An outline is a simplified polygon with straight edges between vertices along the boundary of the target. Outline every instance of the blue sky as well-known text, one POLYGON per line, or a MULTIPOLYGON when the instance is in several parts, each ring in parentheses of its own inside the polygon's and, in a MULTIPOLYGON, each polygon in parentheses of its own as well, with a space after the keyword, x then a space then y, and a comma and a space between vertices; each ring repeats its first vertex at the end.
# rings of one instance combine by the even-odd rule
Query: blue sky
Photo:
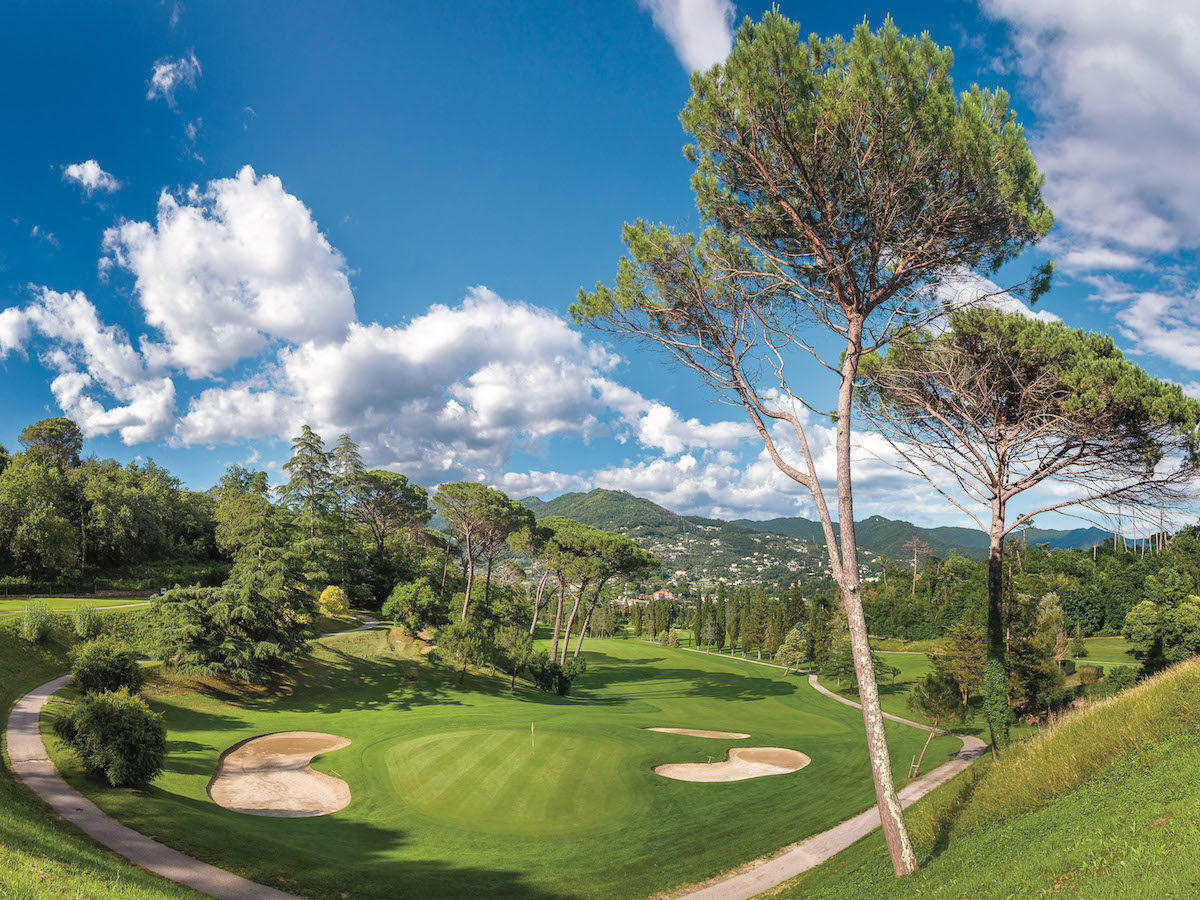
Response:
MULTIPOLYGON (((573 3, 10 3, 0 15, 0 68, 8 89, 0 103, 9 138, 0 145, 0 364, 5 382, 0 441, 14 450, 23 424, 63 412, 81 421, 92 452, 121 459, 155 457, 197 488, 209 486, 229 463, 245 462, 275 471, 287 455, 286 437, 307 420, 331 439, 349 429, 371 461, 433 484, 448 478, 480 478, 522 496, 602 486, 629 489, 682 511, 755 517, 809 512, 807 501, 764 462, 738 411, 716 404, 693 380, 642 348, 610 343, 570 325, 565 312, 577 289, 613 274, 622 222, 638 216, 696 228, 678 112, 688 96, 688 68, 718 61, 730 43, 729 23, 766 6, 725 0, 613 0, 573 3)), ((1164 3, 1158 18, 1131 13, 1124 2, 936 1, 926 3, 780 4, 807 31, 844 34, 865 17, 877 25, 889 11, 906 33, 926 30, 956 51, 955 82, 1007 87, 1033 138, 1059 224, 1042 248, 1060 264, 1056 287, 1038 309, 1078 326, 1108 331, 1149 370, 1200 391, 1200 314, 1195 297, 1193 253, 1200 236, 1200 177, 1191 159, 1200 136, 1200 16, 1186 3, 1164 3)), ((866 454, 859 464, 859 510, 939 524, 962 517, 866 454)))

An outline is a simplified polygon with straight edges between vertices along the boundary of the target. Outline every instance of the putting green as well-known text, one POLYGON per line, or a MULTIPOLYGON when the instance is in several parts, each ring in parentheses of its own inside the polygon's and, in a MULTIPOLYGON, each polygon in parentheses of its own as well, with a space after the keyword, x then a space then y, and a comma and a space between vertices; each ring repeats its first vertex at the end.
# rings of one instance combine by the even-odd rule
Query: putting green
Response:
MULTIPOLYGON (((316 898, 409 896, 640 897, 707 878, 834 825, 874 803, 860 713, 813 691, 803 679, 772 668, 629 640, 595 640, 587 644, 588 669, 569 698, 546 695, 521 685, 510 695, 507 680, 473 673, 460 688, 456 673, 389 641, 385 628, 323 639, 295 682, 281 692, 228 695, 181 680, 153 679, 146 693, 169 725, 167 771, 146 791, 110 790, 81 774, 50 735, 51 753, 70 781, 118 820, 194 856, 258 881, 316 898), (346 781, 353 797, 348 807, 323 817, 286 819, 238 814, 212 803, 206 788, 223 750, 250 736, 295 730, 324 732, 348 738, 350 746, 313 760, 313 768, 346 781), (813 759, 798 772, 724 783, 692 783, 657 776, 656 764, 720 761, 730 749, 743 745, 797 749, 813 759), (749 740, 726 740, 647 731, 652 725, 749 733, 749 740), (536 725, 534 753, 530 754, 530 724, 536 725)), ((902 778, 926 733, 890 723, 889 734, 897 778, 902 778)), ((957 753, 959 741, 938 737, 925 757, 927 769, 957 753)))
POLYGON ((463 730, 421 738, 392 747, 385 756, 395 790, 432 818, 477 828, 482 824, 495 831, 589 830, 602 821, 629 811, 630 804, 638 802, 621 771, 628 762, 622 743, 568 731, 542 730, 532 743, 529 730, 463 730))

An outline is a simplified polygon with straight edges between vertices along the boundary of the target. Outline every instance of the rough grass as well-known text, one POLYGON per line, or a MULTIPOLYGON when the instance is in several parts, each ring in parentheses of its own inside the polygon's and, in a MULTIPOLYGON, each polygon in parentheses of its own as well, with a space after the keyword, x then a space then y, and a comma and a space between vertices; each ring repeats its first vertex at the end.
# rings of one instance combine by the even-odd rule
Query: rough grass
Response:
MULTIPOLYGON (((859 713, 813 692, 803 680, 769 668, 627 640, 590 641, 587 670, 568 699, 548 696, 521 685, 510 695, 507 678, 471 672, 460 689, 456 674, 420 657, 419 648, 381 629, 326 639, 294 677, 269 691, 167 678, 150 685, 148 693, 170 728, 167 773, 147 792, 115 791, 73 773, 71 780, 113 816, 173 846, 256 880, 316 897, 411 895, 423 896, 640 897, 714 875, 835 824, 874 803, 859 713), (247 736, 292 729, 319 730, 351 738, 351 746, 316 759, 315 767, 347 780, 355 798, 346 809, 327 817, 283 820, 236 814, 211 803, 205 788, 221 751, 247 736), (652 772, 654 764, 722 759, 730 745, 795 747, 812 756, 813 764, 796 773, 727 784, 694 784, 663 779, 652 772), (726 742, 647 732, 651 724, 751 732, 750 741, 726 742)), ((899 778, 926 735, 897 724, 889 729, 899 778)), ((931 767, 958 752, 958 740, 935 740, 926 758, 931 767)), ((70 759, 51 746, 57 762, 69 769, 70 759)))
POLYGON ((879 837, 866 838, 836 858, 784 886, 783 896, 842 897, 1000 897, 1054 895, 1090 897, 1185 896, 1200 891, 1200 860, 1193 851, 1200 833, 1200 794, 1194 777, 1200 762, 1200 658, 1182 664, 1126 692, 1066 716, 1007 753, 996 764, 981 763, 913 807, 906 816, 923 868, 915 877, 898 881, 893 877, 879 837))
MULTIPOLYGON (((14 781, 6 756, 0 760, 0 897, 37 898, 86 897, 95 900, 110 900, 201 896, 129 864, 57 818, 25 788, 14 781)), ((68 668, 67 653, 75 638, 67 616, 56 616, 50 636, 42 645, 32 646, 19 637, 19 616, 0 618, 0 715, 5 723, 15 701, 27 691, 63 673, 68 668)))

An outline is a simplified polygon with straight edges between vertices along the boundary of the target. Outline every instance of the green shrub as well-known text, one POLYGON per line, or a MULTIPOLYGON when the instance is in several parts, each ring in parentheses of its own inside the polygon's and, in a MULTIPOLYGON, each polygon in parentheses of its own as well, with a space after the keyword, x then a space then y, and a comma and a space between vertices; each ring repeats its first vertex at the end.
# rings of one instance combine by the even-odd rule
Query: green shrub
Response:
POLYGON ((22 612, 21 632, 22 638, 31 643, 40 643, 49 635, 52 619, 52 613, 46 604, 40 601, 31 602, 22 612))
POLYGON ((1069 658, 1063 660, 1062 665, 1064 674, 1068 676, 1075 674, 1076 670, 1076 664, 1074 660, 1069 658))
POLYGON ((161 716, 151 711, 141 698, 123 689, 80 698, 68 712, 55 720, 54 729, 58 737, 75 752, 84 768, 93 774, 102 775, 113 787, 130 787, 144 785, 153 780, 162 771, 166 748, 166 731, 161 716))
POLYGON ((73 624, 76 635, 83 640, 91 640, 99 636, 104 628, 100 615, 93 607, 81 605, 75 608, 72 615, 73 624))
POLYGON ((679 648, 680 644, 678 635, 675 629, 671 628, 667 634, 666 644, 672 648, 679 648))
POLYGON ((569 694, 573 681, 587 669, 585 659, 572 657, 567 659, 564 665, 560 665, 549 657, 548 651, 542 650, 531 656, 526 665, 530 678, 539 690, 564 696, 569 694))
POLYGON ((145 681, 135 653, 118 649, 106 642, 92 641, 83 645, 75 651, 73 667, 74 685, 79 692, 85 695, 102 693, 125 688, 131 693, 138 693, 145 681))
POLYGON ((349 611, 350 605, 349 598, 340 586, 327 586, 319 598, 320 611, 325 615, 331 617, 338 617, 346 615, 349 611))
POLYGON ((1081 685, 1089 685, 1097 683, 1101 677, 1101 672, 1099 668, 1091 665, 1079 667, 1078 672, 1081 685))
POLYGON ((1115 666, 1105 679, 1110 689, 1114 694, 1124 690, 1134 685, 1137 680, 1137 674, 1135 668, 1128 666, 1115 666))
POLYGON ((668 634, 666 630, 661 630, 658 634, 656 638, 657 642, 665 645, 668 641, 668 634))

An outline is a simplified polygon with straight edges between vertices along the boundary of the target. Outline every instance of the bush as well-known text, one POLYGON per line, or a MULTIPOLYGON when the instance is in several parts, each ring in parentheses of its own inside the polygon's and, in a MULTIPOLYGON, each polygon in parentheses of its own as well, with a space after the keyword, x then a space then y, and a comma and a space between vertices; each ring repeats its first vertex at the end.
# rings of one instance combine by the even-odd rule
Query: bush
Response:
POLYGON ((40 643, 48 636, 52 621, 52 613, 46 604, 40 601, 36 601, 26 606, 22 614, 21 633, 23 638, 30 643, 40 643))
POLYGON ((383 606, 382 615, 414 637, 423 630, 437 625, 445 618, 439 599, 426 576, 413 581, 398 583, 383 606))
POLYGON ((104 776, 113 787, 129 787, 147 784, 162 771, 166 748, 166 731, 161 716, 151 711, 142 698, 123 689, 82 698, 65 714, 55 721, 54 729, 58 737, 75 752, 84 768, 94 774, 104 776))
POLYGON ((656 639, 660 644, 666 644, 668 640, 668 634, 666 630, 663 630, 658 633, 656 639))
POLYGON ((102 693, 125 688, 131 693, 138 693, 145 681, 135 653, 128 651, 122 651, 105 642, 92 641, 75 650, 73 669, 74 685, 79 692, 85 695, 102 693))
POLYGON ((77 636, 84 640, 91 640, 99 636, 103 630, 103 624, 99 613, 90 606, 80 605, 75 608, 72 616, 74 629, 77 636))
POLYGON ((1062 665, 1064 674, 1068 676, 1075 674, 1076 670, 1076 664, 1074 660, 1069 658, 1063 660, 1062 665))
POLYGON ((666 644, 672 648, 679 648, 680 644, 678 635, 675 629, 671 628, 667 634, 666 644))
POLYGON ((532 681, 539 690, 563 696, 568 695, 574 679, 586 671, 586 662, 581 658, 570 657, 562 667, 549 657, 548 651, 542 650, 530 657, 526 667, 532 681))
POLYGON ((1095 666, 1088 665, 1079 667, 1078 672, 1081 685, 1089 685, 1097 683, 1101 677, 1101 670, 1095 666))
POLYGON ((349 599, 342 587, 334 586, 329 586, 321 593, 319 600, 319 606, 322 613, 330 617, 338 617, 346 615, 349 611, 350 605, 349 599))
POLYGON ((1134 685, 1137 680, 1137 674, 1135 668, 1128 666, 1115 666, 1105 680, 1114 694, 1124 690, 1134 685))

